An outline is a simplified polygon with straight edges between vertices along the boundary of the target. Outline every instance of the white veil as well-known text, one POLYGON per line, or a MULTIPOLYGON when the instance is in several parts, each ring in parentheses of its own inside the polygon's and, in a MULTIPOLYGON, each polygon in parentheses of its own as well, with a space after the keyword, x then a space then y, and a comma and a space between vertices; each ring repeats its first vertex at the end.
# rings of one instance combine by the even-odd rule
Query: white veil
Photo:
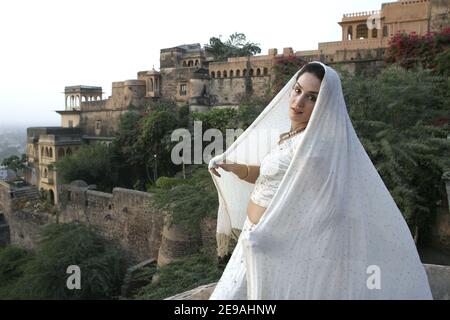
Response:
MULTIPOLYGON (((357 137, 347 112, 339 76, 333 69, 317 61, 325 68, 325 74, 314 109, 305 132, 288 169, 264 215, 242 243, 247 275, 247 299, 432 299, 427 277, 408 227, 393 199, 357 137)), ((269 135, 274 130, 289 131, 290 121, 288 114, 289 94, 299 70, 252 124, 224 153, 211 159, 210 166, 225 159, 240 163, 258 164, 278 138, 278 134, 269 135)), ((241 229, 246 217, 246 208, 253 185, 238 179, 233 173, 221 171, 222 178, 211 175, 218 191, 219 203, 217 233, 219 255, 227 254, 227 239, 241 229)))

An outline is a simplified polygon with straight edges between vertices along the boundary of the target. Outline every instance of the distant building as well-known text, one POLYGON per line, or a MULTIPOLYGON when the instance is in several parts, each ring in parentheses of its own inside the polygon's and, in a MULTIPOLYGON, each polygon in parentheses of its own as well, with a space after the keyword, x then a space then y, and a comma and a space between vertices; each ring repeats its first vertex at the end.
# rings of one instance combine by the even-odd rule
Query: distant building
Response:
POLYGON ((25 171, 25 180, 29 183, 38 187, 39 190, 48 191, 50 200, 56 204, 58 201, 58 187, 60 183, 59 178, 55 169, 54 165, 56 161, 77 151, 82 143, 80 127, 75 128, 53 127, 33 127, 27 129, 27 151, 28 165, 25 171))

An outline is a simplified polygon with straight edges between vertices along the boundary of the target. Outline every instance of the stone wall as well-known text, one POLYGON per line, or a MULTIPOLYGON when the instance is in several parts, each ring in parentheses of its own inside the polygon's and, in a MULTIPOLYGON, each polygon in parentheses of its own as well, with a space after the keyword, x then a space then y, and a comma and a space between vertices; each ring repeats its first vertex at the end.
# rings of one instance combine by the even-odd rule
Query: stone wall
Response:
POLYGON ((265 96, 272 86, 273 76, 270 75, 266 76, 254 76, 249 78, 248 82, 245 77, 221 78, 215 78, 210 80, 210 93, 214 98, 215 105, 228 105, 232 104, 234 105, 239 103, 239 99, 251 89, 253 95, 260 97, 265 96))
POLYGON ((194 72, 196 71, 196 67, 181 67, 179 68, 169 68, 161 69, 161 79, 160 94, 163 99, 171 100, 175 100, 179 104, 187 103, 189 100, 189 95, 190 89, 189 84, 194 72), (186 85, 186 94, 181 96, 180 92, 180 85, 186 85))
POLYGON ((358 75, 370 76, 374 76, 381 72, 386 66, 385 61, 374 59, 368 59, 366 60, 357 60, 349 62, 335 62, 329 63, 330 66, 337 69, 346 71, 353 75, 357 74, 358 75))
POLYGON ((85 138, 90 137, 113 137, 115 132, 118 130, 118 126, 120 122, 120 117, 128 110, 106 110, 108 109, 100 111, 83 111, 80 115, 80 126, 82 127, 85 138))
POLYGON ((163 214, 154 209, 152 205, 152 194, 138 191, 120 188, 114 188, 112 194, 91 190, 85 188, 70 186, 63 186, 60 199, 60 222, 79 221, 96 227, 102 235, 111 240, 116 241, 134 258, 140 261, 148 259, 157 259, 159 248, 161 244, 161 238, 163 226, 163 214))
POLYGON ((205 219, 202 223, 198 237, 179 242, 169 241, 173 239, 184 239, 185 231, 179 232, 181 226, 173 225, 165 228, 166 232, 166 239, 163 235, 164 223, 167 213, 161 212, 154 207, 153 194, 139 191, 120 188, 114 188, 112 193, 105 193, 74 185, 63 185, 60 189, 60 201, 58 205, 57 216, 46 212, 35 212, 28 207, 22 206, 30 200, 14 196, 20 191, 11 189, 8 184, 0 182, 0 245, 4 245, 9 243, 33 250, 37 242, 37 238, 41 230, 46 224, 58 221, 62 223, 77 221, 93 226, 104 236, 108 239, 115 242, 127 252, 129 256, 137 261, 152 259, 157 260, 160 252, 164 253, 168 261, 187 255, 203 246, 212 256, 216 255, 215 233, 216 229, 216 219, 205 219))
POLYGON ((29 207, 25 206, 27 200, 18 196, 20 189, 14 189, 5 183, 0 182, 0 213, 3 213, 3 222, 0 222, 0 237, 5 244, 10 243, 28 249, 33 249, 37 241, 37 238, 42 227, 53 220, 55 218, 46 212, 35 212, 29 207))
POLYGON ((146 96, 146 85, 145 81, 139 80, 128 80, 112 83, 112 94, 105 100, 80 102, 80 126, 84 137, 106 137, 111 138, 117 130, 119 124, 120 116, 127 111, 133 108, 139 108, 144 106, 149 100, 146 96))

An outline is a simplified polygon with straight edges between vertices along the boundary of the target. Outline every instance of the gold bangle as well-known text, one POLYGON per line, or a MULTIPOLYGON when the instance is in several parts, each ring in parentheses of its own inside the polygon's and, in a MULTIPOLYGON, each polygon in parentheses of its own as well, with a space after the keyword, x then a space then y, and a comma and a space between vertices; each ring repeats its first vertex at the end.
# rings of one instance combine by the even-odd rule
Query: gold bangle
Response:
POLYGON ((247 174, 243 177, 239 177, 240 179, 244 179, 248 177, 249 173, 249 167, 250 166, 246 165, 247 170, 247 174))

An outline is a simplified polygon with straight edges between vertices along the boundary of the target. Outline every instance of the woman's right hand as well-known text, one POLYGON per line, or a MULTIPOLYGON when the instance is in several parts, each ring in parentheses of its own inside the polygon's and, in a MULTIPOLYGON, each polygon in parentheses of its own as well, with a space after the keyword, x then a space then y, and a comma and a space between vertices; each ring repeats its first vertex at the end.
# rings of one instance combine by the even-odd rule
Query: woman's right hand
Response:
POLYGON ((209 169, 213 174, 219 177, 221 177, 221 176, 216 169, 216 168, 220 168, 219 167, 228 172, 230 171, 236 174, 237 176, 240 166, 241 166, 240 164, 232 163, 219 163, 221 164, 217 164, 216 167, 209 169))

